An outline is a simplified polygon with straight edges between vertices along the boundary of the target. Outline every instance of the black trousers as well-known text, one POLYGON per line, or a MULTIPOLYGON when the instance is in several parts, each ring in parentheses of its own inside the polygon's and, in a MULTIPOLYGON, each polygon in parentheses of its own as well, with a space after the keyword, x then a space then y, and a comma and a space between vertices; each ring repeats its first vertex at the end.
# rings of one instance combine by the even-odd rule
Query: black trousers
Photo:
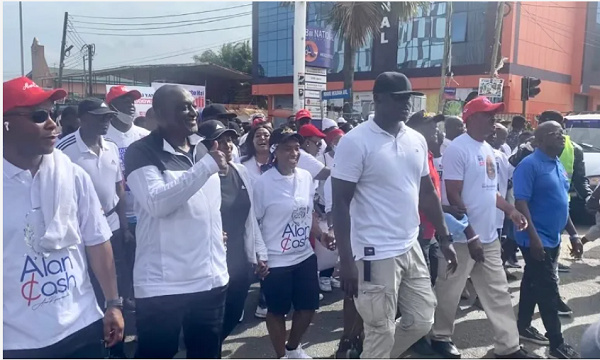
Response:
POLYGON ((248 264, 248 272, 230 275, 230 279, 227 291, 225 305, 222 335, 221 339, 225 340, 231 333, 238 324, 242 314, 247 296, 249 291, 252 267, 248 264))
POLYGON ((437 278, 438 268, 438 261, 437 252, 439 249, 439 244, 436 239, 423 239, 419 238, 419 243, 424 255, 426 262, 429 269, 432 286, 434 286, 437 278))
POLYGON ((96 359, 105 357, 103 337, 103 328, 102 319, 74 333, 54 344, 47 347, 37 349, 15 350, 3 350, 3 357, 16 359, 57 358, 94 358, 96 359))
POLYGON ((558 305, 560 298, 553 265, 559 254, 559 249, 558 245, 556 248, 544 248, 546 254, 543 261, 538 261, 532 258, 530 248, 524 247, 520 247, 525 263, 524 273, 521 283, 518 319, 517 324, 520 331, 530 327, 536 304, 537 304, 546 332, 546 336, 549 340, 551 349, 558 347, 563 343, 560 320, 558 316, 558 305))
MULTIPOLYGON (((131 262, 131 273, 129 273, 128 269, 126 253, 126 246, 124 243, 123 234, 120 229, 114 232, 110 240, 114 258, 116 271, 118 290, 121 297, 126 298, 130 295, 133 296, 133 262, 131 262)), ((103 310, 106 302, 100 285, 90 266, 88 266, 88 273, 99 305, 103 310)))
POLYGON ((187 294, 171 295, 147 298, 136 298, 136 322, 138 334, 138 341, 137 358, 173 358, 178 351, 180 331, 183 327, 185 345, 187 350, 187 358, 221 358, 223 320, 227 289, 227 285, 209 291, 187 294))

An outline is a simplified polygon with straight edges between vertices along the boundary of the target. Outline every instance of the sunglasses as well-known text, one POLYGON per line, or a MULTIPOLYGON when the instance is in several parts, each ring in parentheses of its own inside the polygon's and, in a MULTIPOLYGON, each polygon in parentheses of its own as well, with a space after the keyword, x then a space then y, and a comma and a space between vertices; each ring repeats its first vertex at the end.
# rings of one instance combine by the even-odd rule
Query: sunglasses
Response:
POLYGON ((34 123, 38 124, 42 124, 46 122, 50 118, 50 112, 47 110, 39 109, 41 110, 36 110, 32 112, 16 112, 4 114, 4 116, 20 116, 29 117, 34 123))

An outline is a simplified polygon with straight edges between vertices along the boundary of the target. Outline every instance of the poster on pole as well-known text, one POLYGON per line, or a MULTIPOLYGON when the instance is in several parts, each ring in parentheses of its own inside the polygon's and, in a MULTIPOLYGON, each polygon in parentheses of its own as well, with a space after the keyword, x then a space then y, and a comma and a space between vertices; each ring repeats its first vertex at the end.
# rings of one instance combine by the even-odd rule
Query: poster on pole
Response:
POLYGON ((480 78, 479 81, 478 96, 494 97, 502 97, 502 95, 504 80, 500 78, 480 78))
POLYGON ((194 103, 198 111, 201 112, 206 105, 206 97, 205 86, 195 85, 178 84, 170 83, 161 83, 153 82, 151 85, 155 90, 159 88, 164 85, 177 85, 181 86, 190 92, 194 98, 194 103))
MULTIPOLYGON (((153 87, 130 86, 126 86, 129 91, 134 90, 138 90, 141 94, 141 99, 135 100, 134 104, 135 108, 135 117, 145 116, 147 111, 152 107, 152 100, 155 90, 153 87)), ((119 86, 114 84, 112 85, 106 85, 106 93, 108 93, 113 86, 119 86)))
POLYGON ((310 26, 306 26, 305 49, 305 61, 307 66, 322 68, 330 68, 333 58, 334 32, 329 28, 322 28, 310 26))

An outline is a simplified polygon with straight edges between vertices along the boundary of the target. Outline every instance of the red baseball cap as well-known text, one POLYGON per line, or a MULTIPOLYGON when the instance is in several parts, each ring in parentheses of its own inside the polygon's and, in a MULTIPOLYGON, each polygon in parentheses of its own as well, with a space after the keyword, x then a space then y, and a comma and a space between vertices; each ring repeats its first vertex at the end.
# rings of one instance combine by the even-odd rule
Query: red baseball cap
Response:
POLYGON ((496 113, 504 110, 504 103, 499 103, 493 104, 488 98, 484 96, 479 96, 469 102, 464 106, 463 111, 463 121, 465 121, 473 114, 482 112, 489 113, 496 113))
POLYGON ((129 94, 133 95, 135 101, 141 98, 141 93, 137 90, 133 90, 129 91, 124 85, 116 85, 118 86, 113 86, 109 91, 106 97, 105 101, 108 105, 109 104, 115 99, 122 96, 129 94))
POLYGON ((3 114, 17 107, 29 107, 37 105, 49 100, 53 102, 66 97, 68 93, 63 89, 56 89, 47 91, 41 88, 27 77, 19 77, 3 83, 3 114))
POLYGON ((312 115, 310 111, 305 109, 302 109, 298 111, 295 116, 295 121, 298 121, 303 118, 308 118, 312 119, 312 115))
POLYGON ((325 139, 326 135, 320 130, 312 124, 308 124, 303 126, 299 129, 298 134, 299 134, 305 138, 312 137, 318 137, 322 139, 325 139))

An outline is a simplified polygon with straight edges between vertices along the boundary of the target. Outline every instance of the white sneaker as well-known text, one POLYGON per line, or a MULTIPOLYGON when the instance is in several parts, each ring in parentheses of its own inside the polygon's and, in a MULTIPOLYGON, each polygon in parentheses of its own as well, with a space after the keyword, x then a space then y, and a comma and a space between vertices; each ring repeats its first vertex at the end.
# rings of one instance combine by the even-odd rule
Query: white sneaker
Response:
POLYGON ((319 280, 319 287, 322 292, 331 292, 332 290, 331 278, 327 277, 320 277, 319 280))
POLYGON ((332 277, 330 280, 330 281, 332 288, 341 288, 341 282, 338 280, 332 277))
POLYGON ((288 359, 288 357, 289 356, 285 355, 284 356, 279 359, 288 359))
POLYGON ((297 345, 299 346, 294 350, 290 351, 286 349, 286 354, 285 356, 289 359, 312 359, 312 357, 311 357, 304 352, 301 345, 297 345))
POLYGON ((324 299, 324 295, 321 293, 319 293, 319 301, 322 301, 324 299))
POLYGON ((259 306, 257 306, 255 313, 255 317, 262 319, 265 319, 267 316, 268 309, 267 308, 263 308, 259 306))

